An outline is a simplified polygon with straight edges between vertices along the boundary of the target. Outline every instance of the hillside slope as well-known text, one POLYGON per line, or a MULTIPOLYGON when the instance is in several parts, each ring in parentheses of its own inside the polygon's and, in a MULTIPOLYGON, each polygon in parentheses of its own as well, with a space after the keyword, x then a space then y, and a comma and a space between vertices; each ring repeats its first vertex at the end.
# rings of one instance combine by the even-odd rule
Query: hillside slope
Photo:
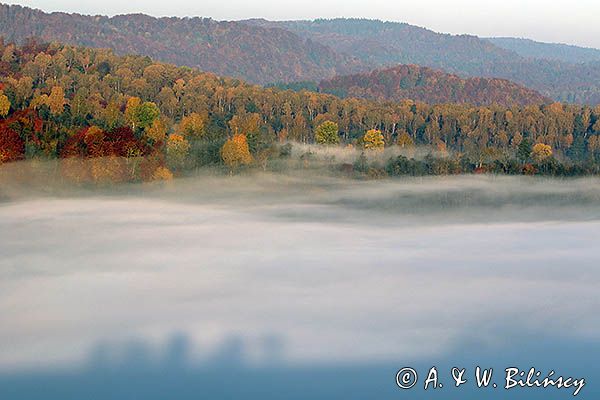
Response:
POLYGON ((524 87, 507 80, 484 78, 471 78, 463 79, 458 76, 429 68, 415 65, 401 65, 392 68, 375 70, 369 73, 356 74, 336 77, 331 79, 322 81, 319 85, 320 91, 346 97, 353 97, 364 98, 382 101, 400 101, 406 99, 411 99, 431 103, 442 103, 447 102, 486 105, 496 104, 504 106, 550 103, 549 99, 535 91, 524 87))
POLYGON ((348 73, 356 70, 357 62, 309 39, 304 39, 289 31, 273 27, 262 27, 236 22, 221 22, 203 18, 156 18, 144 15, 126 15, 111 17, 58 13, 48 13, 24 7, 0 4, 0 36, 4 36, 6 41, 22 42, 33 35, 45 41, 53 41, 99 48, 111 48, 119 54, 141 54, 166 62, 195 67, 221 75, 242 78, 254 83, 265 83, 277 81, 317 80, 340 73, 348 73))

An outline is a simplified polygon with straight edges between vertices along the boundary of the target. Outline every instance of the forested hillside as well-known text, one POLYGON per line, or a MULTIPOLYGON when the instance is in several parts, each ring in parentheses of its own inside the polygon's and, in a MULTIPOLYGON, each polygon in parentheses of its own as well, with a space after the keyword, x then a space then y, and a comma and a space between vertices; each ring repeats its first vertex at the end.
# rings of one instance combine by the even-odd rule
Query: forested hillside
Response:
POLYGON ((552 103, 549 99, 535 91, 521 86, 507 80, 488 78, 469 78, 463 79, 458 76, 429 68, 415 65, 401 65, 395 67, 377 70, 371 72, 335 77, 331 79, 321 81, 319 85, 320 91, 337 95, 343 97, 354 97, 370 99, 381 101, 399 101, 407 99, 411 99, 435 104, 447 102, 456 103, 468 103, 476 105, 489 105, 496 104, 504 106, 552 103))
POLYGON ((304 39, 289 31, 273 27, 260 27, 237 22, 221 22, 206 18, 155 18, 141 14, 110 17, 59 13, 50 14, 20 6, 0 4, 0 36, 4 36, 6 40, 20 43, 33 36, 46 40, 98 48, 111 48, 121 55, 138 54, 174 64, 195 67, 221 75, 242 78, 254 83, 283 82, 303 80, 318 80, 340 73, 349 73, 357 70, 358 62, 309 39, 304 39))
MULTIPOLYGON (((390 148, 410 149, 418 146, 442 155, 417 166, 403 159, 390 159, 388 167, 374 166, 375 170, 390 173, 454 173, 486 170, 507 173, 597 173, 600 154, 600 108, 555 104, 522 107, 479 107, 456 104, 433 105, 407 100, 396 103, 349 99, 305 91, 295 92, 257 86, 184 67, 159 63, 142 56, 116 56, 110 51, 31 42, 23 47, 0 43, 0 163, 23 159, 60 157, 67 159, 67 173, 78 178, 135 180, 167 178, 186 169, 207 165, 224 165, 232 169, 245 165, 259 165, 266 169, 270 161, 289 154, 288 143, 315 143, 325 146, 341 145, 372 152, 390 148), (92 164, 82 164, 77 160, 91 160, 92 164)), ((364 160, 358 159, 356 169, 366 171, 364 160)))
POLYGON ((422 28, 400 23, 361 19, 335 19, 329 20, 275 22, 263 20, 250 20, 250 24, 266 27, 278 27, 290 30, 305 38, 321 43, 340 53, 351 55, 369 65, 384 66, 392 66, 398 64, 416 64, 440 69, 465 76, 503 78, 522 84, 556 100, 578 103, 593 104, 600 104, 600 63, 594 62, 579 64, 553 60, 527 58, 509 50, 498 47, 491 42, 474 36, 441 34, 422 28))
POLYGON ((497 46, 515 52, 524 57, 536 58, 541 59, 562 61, 576 64, 579 63, 600 61, 600 49, 595 49, 563 44, 539 42, 527 39, 502 37, 496 38, 488 38, 488 40, 497 46))

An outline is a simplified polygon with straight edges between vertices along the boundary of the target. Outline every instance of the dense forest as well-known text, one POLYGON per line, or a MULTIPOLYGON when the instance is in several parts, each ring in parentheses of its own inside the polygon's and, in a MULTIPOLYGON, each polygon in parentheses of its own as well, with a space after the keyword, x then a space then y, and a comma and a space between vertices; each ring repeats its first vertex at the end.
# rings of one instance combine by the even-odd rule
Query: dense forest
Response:
POLYGON ((546 103, 551 103, 551 100, 532 90, 503 79, 483 78, 462 78, 458 76, 429 68, 415 65, 401 65, 395 67, 377 70, 367 73, 340 76, 320 82, 318 87, 320 91, 337 95, 341 97, 354 97, 370 99, 381 101, 398 101, 409 99, 435 104, 444 103, 469 103, 477 105, 489 105, 496 104, 508 107, 515 105, 521 106, 546 103))
POLYGON ((261 84, 284 82, 314 81, 401 64, 415 64, 439 69, 464 76, 502 78, 522 84, 558 101, 593 105, 600 104, 600 62, 583 55, 580 62, 559 61, 554 57, 535 58, 539 51, 526 56, 474 36, 441 34, 422 28, 400 23, 358 19, 345 19, 279 22, 262 20, 234 21, 217 21, 206 18, 156 18, 144 15, 126 15, 111 17, 58 13, 48 13, 24 7, 0 4, 0 33, 9 41, 20 43, 33 36, 44 40, 100 48, 112 48, 118 55, 143 54, 159 61, 194 67, 223 76, 230 76, 261 84))
MULTIPOLYGON (((330 165, 348 172, 376 176, 403 174, 440 174, 465 172, 536 173, 565 175, 597 173, 600 156, 600 109, 556 103, 523 107, 477 106, 454 104, 433 105, 407 100, 396 103, 353 99, 341 99, 332 95, 303 91, 297 92, 257 86, 188 68, 155 62, 143 56, 117 56, 111 51, 32 42, 21 47, 0 42, 0 162, 42 158, 64 158, 65 175, 77 180, 135 180, 168 179, 187 170, 209 165, 223 166, 232 171, 250 164, 267 169, 272 161, 287 157, 295 143, 314 143, 318 146, 354 148, 357 156, 353 165, 337 166, 333 158, 330 165), (403 149, 405 154, 374 162, 370 154, 384 154, 385 149, 403 149), (422 157, 415 155, 417 150, 429 153, 422 157)), ((302 156, 309 163, 310 151, 302 156)))
POLYGON ((390 22, 362 19, 340 19, 326 20, 321 19, 313 21, 278 21, 255 20, 249 22, 262 27, 277 27, 289 30, 303 37, 325 45, 337 52, 355 57, 363 63, 377 67, 401 64, 417 64, 467 76, 501 78, 508 79, 539 91, 543 94, 559 101, 595 105, 600 103, 600 61, 580 62, 575 63, 558 61, 553 57, 540 59, 532 55, 523 56, 514 51, 500 47, 490 41, 473 36, 441 34, 422 28, 403 23, 390 22))

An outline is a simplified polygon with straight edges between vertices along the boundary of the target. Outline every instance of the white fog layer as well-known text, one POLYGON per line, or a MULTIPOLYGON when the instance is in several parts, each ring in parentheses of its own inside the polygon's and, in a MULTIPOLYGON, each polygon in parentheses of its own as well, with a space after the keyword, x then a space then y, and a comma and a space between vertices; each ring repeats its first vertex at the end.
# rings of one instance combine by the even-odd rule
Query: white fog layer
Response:
POLYGON ((45 364, 83 362, 98 343, 124 343, 132 339, 159 344, 177 332, 189 337, 199 361, 230 338, 239 338, 245 346, 244 361, 260 363, 266 358, 261 343, 274 337, 281 345, 279 357, 287 363, 381 360, 440 356, 471 339, 475 331, 487 346, 505 346, 511 328, 536 335, 550 331, 565 338, 591 339, 600 337, 598 286, 600 282, 598 238, 600 231, 600 186, 597 179, 559 181, 529 178, 460 177, 366 182, 300 175, 275 176, 268 174, 236 177, 187 178, 164 185, 132 185, 116 191, 60 189, 37 192, 4 176, 0 194, 0 344, 0 369, 29 368, 45 364))

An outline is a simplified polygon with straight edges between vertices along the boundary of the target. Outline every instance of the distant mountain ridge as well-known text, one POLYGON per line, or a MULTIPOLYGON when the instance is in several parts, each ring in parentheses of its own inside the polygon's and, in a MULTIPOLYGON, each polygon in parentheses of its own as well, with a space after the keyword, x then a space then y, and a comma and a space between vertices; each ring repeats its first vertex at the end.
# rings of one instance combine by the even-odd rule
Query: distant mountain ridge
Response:
POLYGON ((512 50, 499 47, 490 41, 473 36, 440 34, 427 29, 400 23, 361 19, 345 19, 302 21, 268 21, 264 20, 220 21, 204 18, 156 18, 140 14, 124 15, 112 17, 59 13, 49 13, 25 7, 0 4, 0 33, 6 40, 20 43, 33 36, 46 40, 99 48, 111 48, 118 54, 142 54, 160 61, 193 67, 220 75, 244 79, 252 83, 264 84, 280 82, 320 81, 341 75, 347 75, 400 64, 416 64, 442 70, 465 77, 483 77, 507 79, 536 90, 546 96, 562 101, 595 105, 600 103, 600 61, 575 64, 569 62, 525 57, 512 50))
POLYGON ((366 73, 341 76, 322 81, 319 85, 319 91, 337 95, 341 97, 352 97, 363 98, 381 101, 398 101, 406 99, 411 99, 433 104, 446 102, 459 103, 468 103, 480 106, 496 104, 507 107, 515 105, 521 106, 535 104, 551 103, 550 99, 533 90, 524 87, 507 80, 490 78, 469 78, 463 79, 458 76, 429 68, 416 65, 402 65, 390 68, 377 70, 366 73))
POLYGON ((403 23, 351 18, 352 19, 339 18, 337 19, 319 19, 312 21, 270 21, 258 19, 244 21, 251 24, 266 27, 276 27, 289 30, 307 39, 313 40, 329 47, 336 51, 356 57, 369 65, 388 66, 398 64, 415 64, 440 68, 449 70, 464 69, 470 58, 478 62, 499 62, 507 58, 519 57, 516 53, 496 46, 488 41, 482 40, 475 36, 442 34, 423 28, 403 23))
POLYGON ((456 35, 442 34, 426 29, 402 23, 363 19, 319 19, 312 21, 281 21, 249 20, 248 23, 265 27, 277 27, 290 30, 305 38, 321 43, 338 52, 352 56, 375 68, 393 66, 399 64, 416 64, 446 71, 464 76, 501 78, 508 79, 539 91, 543 94, 557 100, 577 103, 600 104, 600 62, 572 63, 550 59, 538 59, 523 56, 512 50, 499 47, 491 41, 468 35, 456 35))
POLYGON ((486 39, 497 46, 514 52, 524 57, 560 61, 578 64, 578 63, 595 62, 600 61, 600 49, 590 48, 564 44, 540 42, 523 38, 495 37, 486 39))

